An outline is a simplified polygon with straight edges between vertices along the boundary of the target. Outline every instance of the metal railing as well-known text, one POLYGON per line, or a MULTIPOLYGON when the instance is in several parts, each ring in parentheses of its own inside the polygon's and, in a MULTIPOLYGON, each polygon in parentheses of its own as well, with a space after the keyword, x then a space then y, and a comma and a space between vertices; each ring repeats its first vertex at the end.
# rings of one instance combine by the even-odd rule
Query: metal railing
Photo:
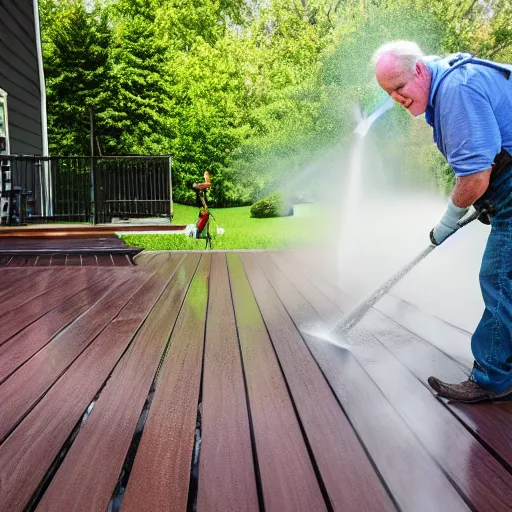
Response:
POLYGON ((111 222, 113 218, 141 217, 168 217, 172 219, 172 195, 171 158, 167 156, 71 157, 48 157, 1 155, 0 162, 2 169, 2 189, 12 190, 11 195, 22 194, 26 205, 24 222, 62 222, 67 221, 101 223, 111 222))

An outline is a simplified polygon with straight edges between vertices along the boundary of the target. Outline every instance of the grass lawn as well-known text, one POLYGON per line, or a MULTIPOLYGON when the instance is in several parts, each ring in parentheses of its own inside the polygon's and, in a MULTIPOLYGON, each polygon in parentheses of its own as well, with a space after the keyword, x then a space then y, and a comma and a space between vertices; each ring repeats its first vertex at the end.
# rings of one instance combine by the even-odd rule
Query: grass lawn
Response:
MULTIPOLYGON (((298 246, 316 242, 325 234, 324 221, 326 213, 321 206, 312 204, 301 204, 294 207, 295 214, 290 217, 263 219, 255 219, 250 217, 250 207, 243 207, 220 209, 211 209, 216 222, 211 221, 211 232, 214 237, 212 245, 214 250, 241 249, 278 249, 298 246), (224 234, 220 236, 215 235, 217 225, 225 230, 224 234)), ((169 235, 152 234, 150 235, 123 235, 122 238, 128 245, 142 247, 147 250, 205 250, 205 240, 199 240, 179 234, 169 235)), ((195 224, 198 214, 198 208, 194 207, 175 204, 173 224, 178 225, 195 224)))

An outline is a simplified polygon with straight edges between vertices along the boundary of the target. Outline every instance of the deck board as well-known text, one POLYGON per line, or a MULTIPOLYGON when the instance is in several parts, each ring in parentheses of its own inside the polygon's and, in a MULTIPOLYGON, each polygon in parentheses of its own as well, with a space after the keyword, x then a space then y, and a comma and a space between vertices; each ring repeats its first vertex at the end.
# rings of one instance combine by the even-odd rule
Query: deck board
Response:
POLYGON ((76 294, 86 288, 97 283, 106 277, 104 272, 98 272, 93 275, 81 269, 74 273, 69 275, 66 280, 61 281, 58 285, 52 288, 45 293, 36 296, 24 303, 16 307, 11 309, 4 314, 0 316, 0 322, 2 326, 2 331, 0 337, 0 348, 4 342, 43 316, 57 306, 68 301, 76 294))
MULTIPOLYGON (((340 342, 345 344, 351 356, 355 357, 375 383, 436 461, 465 496, 465 500, 480 510, 511 510, 512 476, 471 435, 433 396, 431 392, 414 377, 372 334, 377 322, 373 315, 367 314, 361 324, 340 342), (465 475, 460 469, 467 466, 468 459, 472 460, 471 467, 465 475), (497 482, 498 486, 491 485, 490 482, 497 482), (445 449, 450 446, 449 452, 445 449)), ((309 309, 304 304, 296 318, 310 322, 314 312, 304 313, 309 309)), ((329 318, 329 309, 322 313, 317 304, 317 312, 324 322, 329 318)), ((307 290, 302 289, 306 300, 311 300, 307 290)), ((316 300, 315 293, 311 297, 316 300)))
POLYGON ((429 313, 423 311, 416 306, 394 296, 390 294, 386 294, 375 306, 376 309, 406 328, 412 333, 427 341, 431 345, 436 347, 448 356, 458 362, 461 366, 469 371, 473 363, 473 359, 470 348, 470 333, 454 327, 442 320, 429 313))
POLYGON ((298 251, 289 251, 283 254, 283 258, 295 269, 296 274, 301 274, 334 304, 345 314, 350 310, 353 305, 353 298, 346 292, 333 284, 333 276, 326 277, 324 273, 320 271, 317 265, 312 265, 304 256, 302 252, 298 251))
POLYGON ((237 326, 241 348, 242 358, 248 394, 265 509, 286 512, 306 512, 327 510, 301 430, 296 413, 270 339, 246 275, 239 255, 230 254, 227 258, 237 326))
POLYGON ((171 337, 169 349, 157 380, 155 394, 130 477, 123 503, 123 512, 140 512, 160 510, 179 512, 186 511, 189 493, 190 477, 202 367, 211 255, 203 255, 197 271, 192 281, 171 337))
POLYGON ((0 439, 4 439, 14 426, 22 419, 24 415, 61 375, 66 369, 94 339, 115 317, 132 296, 143 284, 143 276, 134 276, 130 279, 122 282, 100 300, 85 314, 63 331, 24 365, 0 385, 0 403, 2 403, 2 415, 0 415, 0 439))
POLYGON ((109 267, 114 266, 114 262, 112 258, 112 255, 108 254, 99 254, 97 255, 96 256, 97 264, 98 266, 102 266, 109 267))
POLYGON ((79 254, 68 254, 66 258, 65 265, 68 266, 82 266, 82 262, 81 255, 79 254))
POLYGON ((0 383, 4 381, 9 375, 47 344, 58 332, 91 307, 108 291, 117 278, 114 274, 105 276, 99 280, 91 280, 87 287, 42 316, 6 341, 0 348, 0 383))
POLYGON ((374 324, 368 316, 358 329, 354 330, 346 340, 350 345, 352 351, 372 378, 431 455, 464 495, 467 502, 472 504, 478 510, 512 510, 512 476, 498 462, 433 395, 430 391, 415 378, 371 333, 368 327, 374 324))
POLYGON ((226 510, 253 511, 259 510, 256 481, 249 426, 249 421, 241 359, 230 288, 226 258, 224 254, 215 254, 212 258, 212 263, 209 287, 209 297, 205 344, 205 355, 202 397, 202 442, 199 466, 199 477, 197 504, 198 510, 222 511, 226 510))
POLYGON ((52 255, 51 260, 51 266, 65 266, 66 262, 67 254, 63 254, 57 253, 52 255))
POLYGON ((172 276, 180 259, 171 260, 162 254, 162 267, 137 291, 118 316, 78 358, 36 406, 14 432, 0 447, 0 479, 6 484, 0 487, 0 503, 4 503, 9 511, 15 512, 24 510, 30 498, 77 423, 117 363, 172 276))
POLYGON ((92 254, 83 254, 81 255, 82 261, 82 265, 85 266, 97 266, 98 264, 96 255, 92 254))
POLYGON ((9 308, 24 302, 19 300, 19 295, 30 295, 32 291, 32 296, 42 291, 46 292, 53 280, 61 274, 57 271, 43 272, 27 272, 26 269, 13 268, 2 269, 2 287, 0 290, 0 296, 3 306, 2 308, 4 312, 9 308), (11 307, 8 302, 9 298, 15 299, 15 305, 11 307))
POLYGON ((50 256, 52 255, 39 255, 37 257, 34 265, 37 266, 50 266, 52 257, 50 256))
POLYGON ((43 294, 54 288, 61 286, 74 277, 69 272, 55 273, 38 272, 34 274, 29 274, 21 270, 22 274, 18 274, 15 281, 9 287, 9 291, 3 294, 1 298, 2 302, 2 310, 7 312, 43 294))
POLYGON ((177 269, 159 300, 138 332, 104 388, 90 416, 80 432, 36 510, 43 511, 70 510, 88 512, 103 511, 107 509, 152 382, 165 349, 189 285, 198 264, 199 255, 188 255, 177 269), (83 466, 90 469, 85 475, 82 470, 83 466))
POLYGON ((34 262, 33 261, 32 259, 27 256, 21 255, 13 255, 11 259, 9 261, 7 265, 11 267, 19 267, 32 266, 34 262))
MULTIPOLYGON (((428 377, 434 374, 443 380, 449 382, 455 382, 465 380, 467 375, 456 362, 449 358, 435 347, 414 336, 399 325, 375 311, 368 313, 367 322, 371 327, 373 335, 385 346, 426 386, 428 377)), ((490 406, 485 404, 474 407, 462 404, 457 405, 446 403, 451 411, 475 437, 498 453, 512 468, 512 403, 502 402, 490 406)), ((476 458, 480 460, 486 460, 486 455, 481 453, 476 458)), ((450 427, 450 431, 458 431, 458 427, 454 428, 450 427)), ((484 468, 481 472, 483 477, 487 472, 484 468)), ((511 481, 507 484, 512 486, 511 481)))
POLYGON ((271 284, 258 264, 259 256, 243 254, 242 258, 250 282, 284 372, 318 467, 334 510, 354 510, 382 511, 395 509, 358 438, 308 349, 271 284))
POLYGON ((293 280, 294 285, 303 296, 307 296, 310 304, 320 315, 329 328, 334 328, 343 316, 342 310, 336 306, 336 304, 327 297, 310 281, 300 272, 290 264, 286 255, 276 253, 272 253, 271 258, 273 262, 280 270, 284 275, 293 280))
POLYGON ((0 267, 7 266, 10 261, 11 261, 12 257, 11 255, 1 255, 0 253, 0 267))

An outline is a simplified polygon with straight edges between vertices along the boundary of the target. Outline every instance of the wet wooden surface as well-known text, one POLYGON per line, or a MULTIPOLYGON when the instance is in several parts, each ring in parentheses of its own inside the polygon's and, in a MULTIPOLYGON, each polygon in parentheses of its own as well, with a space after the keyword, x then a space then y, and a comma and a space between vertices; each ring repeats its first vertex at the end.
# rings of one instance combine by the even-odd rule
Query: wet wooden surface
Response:
POLYGON ((211 255, 203 255, 184 302, 171 337, 167 356, 158 375, 154 398, 143 433, 123 503, 123 510, 137 512, 163 510, 172 512, 186 510, 188 499, 192 461, 191 456, 194 447, 198 404, 199 400, 204 344, 204 336, 208 296, 208 284, 211 262, 211 255), (175 440, 170 444, 169 439, 175 440))
POLYGON ((41 255, 34 266, 0 269, 0 511, 180 511, 219 512, 248 510, 283 511, 512 511, 512 402, 467 406, 438 399, 425 382, 431 374, 452 382, 466 379, 471 365, 470 338, 480 300, 474 294, 474 285, 452 270, 435 289, 425 291, 435 258, 414 272, 372 307, 362 320, 343 340, 332 336, 330 330, 359 299, 333 277, 332 264, 309 252, 247 252, 237 253, 167 253, 138 255, 135 266, 120 268, 114 264, 85 268, 74 255, 58 269, 41 255))
POLYGON ((254 434, 253 433, 265 509, 288 511, 319 511, 326 510, 326 505, 314 471, 290 396, 269 336, 246 275, 239 255, 229 254, 228 258, 231 287, 235 312, 254 434), (296 482, 302 482, 301 487, 296 486, 296 482))
POLYGON ((255 462, 252 451, 248 407, 239 345, 225 255, 215 254, 212 259, 206 329, 201 412, 203 437, 199 462, 198 509, 219 511, 229 509, 244 511, 258 511, 255 462))

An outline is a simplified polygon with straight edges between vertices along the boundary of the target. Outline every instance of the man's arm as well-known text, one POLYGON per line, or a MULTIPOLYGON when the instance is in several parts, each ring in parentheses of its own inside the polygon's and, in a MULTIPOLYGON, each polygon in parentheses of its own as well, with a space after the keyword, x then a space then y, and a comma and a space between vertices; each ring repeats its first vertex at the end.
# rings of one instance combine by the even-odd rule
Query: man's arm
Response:
POLYGON ((470 206, 483 195, 488 188, 492 169, 490 168, 487 170, 466 176, 458 177, 455 185, 452 191, 451 196, 454 205, 461 208, 466 208, 470 206))
POLYGON ((456 185, 453 189, 445 212, 430 234, 431 242, 437 245, 443 241, 458 229, 458 222, 466 213, 469 207, 483 195, 488 188, 492 169, 491 168, 484 171, 465 176, 457 177, 456 185))

